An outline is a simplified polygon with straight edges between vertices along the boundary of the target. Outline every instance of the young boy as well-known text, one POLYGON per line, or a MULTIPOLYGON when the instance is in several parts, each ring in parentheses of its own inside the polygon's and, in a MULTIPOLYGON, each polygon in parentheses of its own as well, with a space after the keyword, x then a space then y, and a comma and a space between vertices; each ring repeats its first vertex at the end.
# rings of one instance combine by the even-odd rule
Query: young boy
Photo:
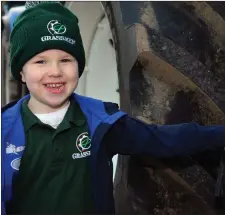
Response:
POLYGON ((30 94, 18 101, 10 104, 3 109, 2 116, 2 214, 8 213, 27 214, 114 214, 113 186, 112 177, 112 156, 116 154, 143 154, 158 157, 168 157, 192 154, 208 149, 212 149, 225 146, 225 126, 209 126, 201 127, 194 123, 166 126, 149 125, 132 118, 125 113, 118 110, 117 105, 77 95, 73 93, 77 86, 79 78, 84 70, 85 57, 77 19, 71 12, 58 3, 42 3, 24 11, 16 21, 10 39, 11 50, 10 51, 12 76, 17 80, 26 83, 30 94))

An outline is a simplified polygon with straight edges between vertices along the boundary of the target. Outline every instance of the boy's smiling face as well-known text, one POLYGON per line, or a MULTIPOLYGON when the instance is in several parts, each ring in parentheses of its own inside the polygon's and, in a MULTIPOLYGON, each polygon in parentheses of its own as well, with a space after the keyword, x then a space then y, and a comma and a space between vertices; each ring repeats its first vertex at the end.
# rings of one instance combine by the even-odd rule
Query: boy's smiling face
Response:
POLYGON ((47 50, 35 56, 31 59, 25 64, 21 73, 22 81, 26 83, 28 89, 29 89, 31 97, 28 104, 31 110, 35 113, 46 113, 55 111, 61 108, 67 104, 69 96, 73 93, 76 88, 78 84, 79 77, 78 68, 78 64, 75 58, 71 55, 63 51, 59 50, 47 50))

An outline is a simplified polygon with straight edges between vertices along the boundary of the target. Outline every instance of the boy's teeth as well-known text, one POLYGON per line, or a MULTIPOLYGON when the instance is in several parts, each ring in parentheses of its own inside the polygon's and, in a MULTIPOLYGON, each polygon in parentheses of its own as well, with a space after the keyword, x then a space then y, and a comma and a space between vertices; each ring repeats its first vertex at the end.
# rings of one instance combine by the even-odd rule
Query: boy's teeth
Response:
POLYGON ((59 87, 63 85, 64 84, 47 84, 47 87, 59 87))

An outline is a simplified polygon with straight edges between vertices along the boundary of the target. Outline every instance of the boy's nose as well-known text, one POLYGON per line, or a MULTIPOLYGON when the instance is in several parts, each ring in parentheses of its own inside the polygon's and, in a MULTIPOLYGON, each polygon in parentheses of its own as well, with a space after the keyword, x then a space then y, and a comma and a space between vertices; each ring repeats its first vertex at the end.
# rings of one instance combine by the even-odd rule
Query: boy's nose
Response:
POLYGON ((56 76, 57 77, 62 75, 62 71, 59 65, 52 65, 50 69, 49 70, 49 76, 56 76))

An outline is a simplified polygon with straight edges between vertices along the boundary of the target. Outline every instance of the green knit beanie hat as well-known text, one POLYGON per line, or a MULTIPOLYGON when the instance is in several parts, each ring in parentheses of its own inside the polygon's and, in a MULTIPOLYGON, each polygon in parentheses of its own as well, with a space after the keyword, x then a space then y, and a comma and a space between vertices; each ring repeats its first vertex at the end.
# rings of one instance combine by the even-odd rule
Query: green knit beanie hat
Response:
POLYGON ((31 2, 26 2, 26 9, 17 19, 14 24, 12 32, 10 36, 10 64, 12 75, 16 80, 21 81, 21 77, 20 73, 25 63, 33 57, 38 54, 44 51, 51 49, 57 49, 62 50, 70 54, 75 57, 78 63, 79 71, 79 77, 82 74, 85 66, 85 55, 81 36, 78 24, 78 20, 76 16, 69 10, 59 3, 55 2, 37 2, 39 3, 31 2))

